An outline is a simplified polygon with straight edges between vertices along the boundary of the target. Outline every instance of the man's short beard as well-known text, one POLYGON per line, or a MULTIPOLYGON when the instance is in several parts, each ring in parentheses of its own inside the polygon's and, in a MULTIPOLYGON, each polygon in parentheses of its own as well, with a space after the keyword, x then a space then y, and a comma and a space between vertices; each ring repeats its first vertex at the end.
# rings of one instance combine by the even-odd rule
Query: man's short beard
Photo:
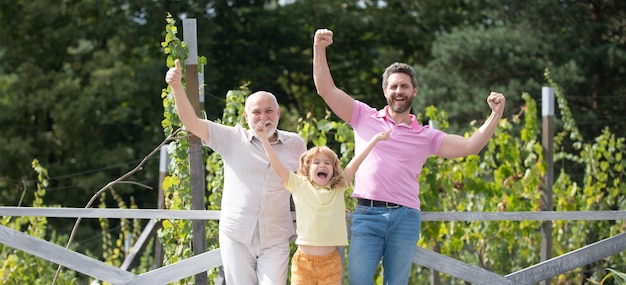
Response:
POLYGON ((395 102, 392 98, 388 99, 387 102, 390 108, 396 113, 402 113, 406 112, 411 109, 413 101, 413 98, 409 97, 407 97, 405 103, 400 105, 395 102))

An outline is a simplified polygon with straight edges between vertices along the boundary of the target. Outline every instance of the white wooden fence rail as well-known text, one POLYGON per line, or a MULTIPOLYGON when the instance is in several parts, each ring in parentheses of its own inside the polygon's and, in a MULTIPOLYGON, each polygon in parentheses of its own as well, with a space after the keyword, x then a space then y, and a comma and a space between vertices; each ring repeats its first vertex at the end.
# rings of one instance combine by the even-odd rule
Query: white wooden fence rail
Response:
MULTIPOLYGON (((0 207, 0 216, 27 216, 69 218, 116 218, 139 219, 160 219, 219 220, 220 211, 216 210, 176 210, 142 209, 64 208, 7 207, 0 207)), ((530 221, 563 220, 626 220, 626 211, 569 211, 565 212, 553 211, 536 211, 532 212, 421 212, 421 221, 530 221)), ((346 217, 351 218, 350 212, 346 217)))
MULTIPOLYGON (((100 261, 38 238, 36 238, 4 226, 0 226, 0 243, 29 253, 100 280, 115 284, 166 284, 203 272, 221 265, 219 249, 207 252, 139 275, 126 271, 127 265, 117 268, 100 261)), ((504 276, 423 248, 416 247, 413 262, 426 267, 478 285, 509 284, 533 284, 619 253, 626 250, 626 233, 622 233, 571 252, 504 276)), ((161 219, 215 220, 219 220, 219 211, 193 210, 123 209, 0 207, 0 216, 29 216, 71 218, 107 218, 150 219, 152 224, 161 219)), ((422 212, 422 221, 522 221, 533 220, 537 221, 558 220, 626 220, 626 211, 602 211, 586 212, 582 211, 562 212, 422 212)), ((147 234, 142 234, 140 238, 147 239, 147 234)), ((351 219, 349 212, 345 218, 351 219)))

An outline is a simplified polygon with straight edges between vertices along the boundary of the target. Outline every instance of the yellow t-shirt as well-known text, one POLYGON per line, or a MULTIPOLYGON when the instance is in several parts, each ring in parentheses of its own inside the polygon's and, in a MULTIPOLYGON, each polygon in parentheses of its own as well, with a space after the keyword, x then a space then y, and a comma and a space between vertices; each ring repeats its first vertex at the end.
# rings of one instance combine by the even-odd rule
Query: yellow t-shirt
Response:
POLYGON ((348 245, 347 231, 344 193, 346 189, 336 190, 330 190, 326 188, 317 188, 305 177, 290 172, 289 179, 285 186, 292 194, 296 211, 296 231, 298 236, 295 243, 301 245, 320 246, 344 246, 348 245))

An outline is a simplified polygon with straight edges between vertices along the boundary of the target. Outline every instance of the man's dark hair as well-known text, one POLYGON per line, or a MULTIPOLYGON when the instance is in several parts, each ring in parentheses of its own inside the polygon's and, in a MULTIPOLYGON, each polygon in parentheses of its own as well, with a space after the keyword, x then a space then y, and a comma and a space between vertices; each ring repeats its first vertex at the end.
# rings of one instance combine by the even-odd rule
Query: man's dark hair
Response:
POLYGON ((413 87, 417 87, 418 84, 415 70, 409 65, 404 63, 395 62, 385 69, 385 70, 382 77, 383 77, 382 84, 383 89, 387 88, 388 80, 389 76, 394 73, 404 73, 410 76, 412 81, 413 87))

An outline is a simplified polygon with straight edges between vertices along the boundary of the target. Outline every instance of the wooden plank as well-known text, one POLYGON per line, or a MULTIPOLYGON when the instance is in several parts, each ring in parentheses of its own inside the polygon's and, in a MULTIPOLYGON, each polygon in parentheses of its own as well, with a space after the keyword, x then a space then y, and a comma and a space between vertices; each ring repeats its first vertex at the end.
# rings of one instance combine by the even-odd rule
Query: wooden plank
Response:
POLYGON ((141 255, 144 251, 152 237, 156 236, 155 234, 160 227, 161 227, 161 223, 156 219, 151 219, 144 229, 135 244, 131 249, 130 253, 126 257, 124 261, 120 267, 123 270, 128 271, 134 268, 141 257, 141 255))
POLYGON ((87 256, 75 252, 44 240, 39 239, 4 226, 0 225, 0 242, 11 247, 18 249, 36 256, 90 276, 110 283, 116 284, 136 277, 136 275, 87 256))
POLYGON ((422 212, 421 221, 530 221, 534 220, 538 221, 557 220, 626 220, 626 211, 542 211, 530 211, 526 212, 422 212))
POLYGON ((441 272, 472 283, 478 285, 491 285, 495 284, 504 285, 517 283, 512 283, 504 277, 479 267, 459 261, 455 259, 417 246, 413 258, 413 263, 441 272))
MULTIPOLYGON (((121 218, 134 219, 176 219, 219 220, 220 210, 171 210, 149 209, 116 209, 112 208, 108 209, 92 208, 46 208, 24 207, 9 207, 5 206, 0 208, 0 216, 27 216, 73 218, 121 218)), ((422 212, 422 221, 530 221, 534 220, 538 221, 553 220, 626 220, 626 211, 618 210, 620 211, 569 211, 565 212, 557 211, 501 212, 422 212)), ((349 211, 346 215, 346 220, 351 220, 351 214, 349 211)))
POLYGON ((166 284, 172 282, 207 271, 208 269, 215 268, 222 265, 220 250, 218 249, 197 255, 178 262, 174 264, 165 266, 140 275, 129 281, 122 283, 117 284, 119 285, 134 285, 157 284, 166 284))
POLYGON ((572 270, 616 254, 626 250, 626 233, 622 233, 617 235, 597 242, 566 254, 548 260, 527 268, 505 276, 508 279, 514 282, 514 284, 533 284, 549 278, 572 270))
POLYGON ((142 219, 180 219, 219 220, 220 211, 216 210, 170 210, 148 209, 120 209, 110 208, 106 209, 96 208, 48 208, 26 207, 0 207, 0 216, 28 216, 47 217, 70 218, 111 218, 142 219))

